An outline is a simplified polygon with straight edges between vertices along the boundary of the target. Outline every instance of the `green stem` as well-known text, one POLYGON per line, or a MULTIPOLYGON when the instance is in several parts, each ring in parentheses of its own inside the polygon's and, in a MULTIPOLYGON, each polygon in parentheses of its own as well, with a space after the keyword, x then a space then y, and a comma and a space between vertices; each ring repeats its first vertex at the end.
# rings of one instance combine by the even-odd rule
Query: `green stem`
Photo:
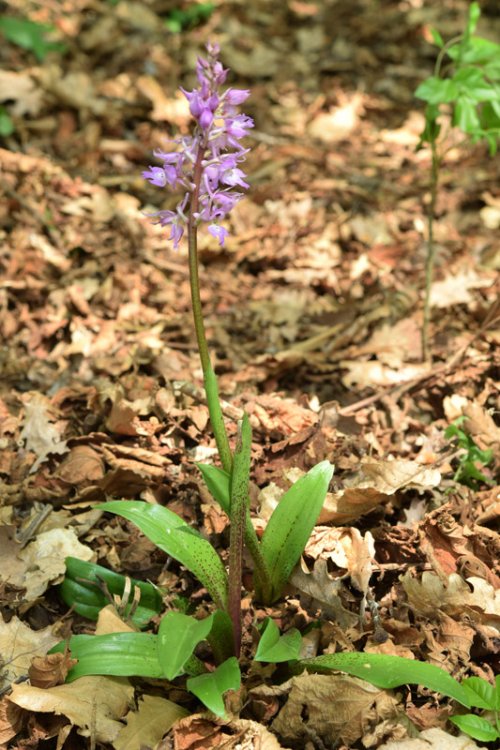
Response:
POLYGON ((434 274, 435 256, 434 227, 438 189, 440 160, 437 149, 436 138, 434 137, 430 139, 432 161, 431 168, 431 198, 428 213, 428 233, 427 250, 425 268, 425 294, 422 333, 422 352, 424 361, 431 361, 431 354, 429 344, 429 328, 431 312, 431 288, 434 274))
POLYGON ((199 352, 204 378, 204 383, 211 423, 223 468, 230 474, 232 467, 232 457, 219 398, 217 382, 210 359, 204 325, 200 293, 197 244, 197 223, 195 215, 198 210, 200 188, 202 173, 202 162, 206 144, 201 143, 194 168, 194 187, 191 197, 188 225, 189 269, 193 317, 199 352))
POLYGON ((248 493, 251 458, 251 429, 248 417, 245 413, 239 427, 238 444, 234 454, 233 470, 231 477, 230 532, 229 557, 229 574, 228 611, 233 624, 234 650, 235 656, 239 658, 241 643, 241 599, 243 551, 246 521, 248 512, 249 497, 248 493))

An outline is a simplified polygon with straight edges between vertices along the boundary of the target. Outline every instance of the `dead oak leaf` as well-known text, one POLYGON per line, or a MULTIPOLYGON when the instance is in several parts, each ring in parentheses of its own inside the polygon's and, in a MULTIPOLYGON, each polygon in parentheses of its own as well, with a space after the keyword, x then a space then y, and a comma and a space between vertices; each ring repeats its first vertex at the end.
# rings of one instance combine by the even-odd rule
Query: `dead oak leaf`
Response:
POLYGON ((355 520, 387 500, 397 492, 412 489, 422 491, 435 487, 440 484, 441 474, 437 469, 427 468, 414 461, 404 459, 384 460, 377 460, 369 459, 362 463, 357 473, 345 483, 344 488, 335 493, 328 493, 319 518, 319 523, 345 523, 355 520))
POLYGON ((290 679, 290 692, 286 703, 272 724, 272 729, 287 741, 295 742, 304 741, 312 733, 330 745, 333 739, 340 739, 349 747, 373 730, 381 721, 391 720, 396 724, 398 719, 397 701, 388 692, 359 679, 347 676, 306 674, 290 679), (308 720, 302 719, 305 712, 308 720))
POLYGON ((31 712, 53 713, 66 716, 79 730, 79 734, 86 737, 94 736, 98 742, 114 742, 123 726, 119 721, 125 714, 133 698, 134 689, 127 679, 96 676, 87 676, 70 683, 47 689, 39 688, 23 684, 14 684, 9 700, 15 704, 31 712))
POLYGON ((20 435, 20 440, 24 441, 26 449, 36 455, 37 459, 31 468, 30 473, 35 472, 42 463, 47 460, 49 454, 62 454, 68 450, 66 443, 61 437, 60 431, 54 423, 51 414, 51 407, 49 399, 40 393, 34 393, 29 395, 25 405, 25 412, 24 425, 20 435))
POLYGON ((28 674, 31 661, 34 656, 42 656, 60 640, 52 635, 52 627, 48 626, 42 630, 34 631, 27 626, 15 615, 7 624, 0 618, 0 653, 2 657, 0 676, 0 689, 7 687, 12 683, 28 674))

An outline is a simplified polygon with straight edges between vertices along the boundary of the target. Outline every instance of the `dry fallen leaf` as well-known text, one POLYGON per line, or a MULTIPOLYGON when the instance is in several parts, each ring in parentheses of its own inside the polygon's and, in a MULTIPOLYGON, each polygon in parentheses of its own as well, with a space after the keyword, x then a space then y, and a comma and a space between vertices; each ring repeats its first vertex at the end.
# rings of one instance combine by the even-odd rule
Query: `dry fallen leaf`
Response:
POLYGON ((80 543, 73 528, 54 528, 39 534, 36 539, 24 549, 18 553, 18 558, 24 562, 25 570, 21 585, 26 588, 26 600, 32 600, 44 593, 49 585, 65 573, 65 558, 71 556, 86 561, 95 560, 95 553, 87 546, 80 543))
POLYGON ((171 701, 160 696, 144 695, 140 701, 136 711, 130 711, 125 718, 126 726, 122 728, 117 737, 112 743, 115 750, 142 750, 145 746, 154 748, 177 720, 188 715, 187 711, 171 701))
POLYGON ((343 585, 342 580, 333 578, 328 574, 327 563, 325 559, 317 559, 311 573, 300 566, 296 567, 289 580, 290 584, 302 594, 312 599, 312 604, 320 609, 324 617, 328 617, 338 623, 343 628, 354 626, 359 622, 359 617, 343 607, 340 595, 343 585))
POLYGON ((375 549, 373 536, 369 531, 363 536, 357 528, 334 528, 317 526, 312 532, 304 552, 308 556, 314 559, 319 558, 332 561, 339 568, 345 570, 358 590, 366 594, 372 570, 372 564, 375 554, 375 549))
POLYGON ((345 523, 355 520, 381 503, 386 501, 397 492, 412 489, 422 491, 438 486, 441 479, 440 473, 437 469, 427 468, 414 461, 404 459, 386 460, 376 460, 370 459, 361 463, 359 471, 345 484, 345 488, 335 493, 328 493, 319 518, 319 523, 333 522, 338 524, 345 523))
POLYGON ((0 747, 4 748, 7 746, 7 742, 11 739, 21 730, 23 722, 23 710, 11 703, 6 696, 0 701, 0 747))
POLYGON ((70 657, 69 652, 49 654, 43 657, 34 657, 28 672, 29 679, 32 686, 46 689, 64 683, 69 671, 78 661, 70 657))
POLYGON ((500 629, 500 590, 496 591, 490 584, 478 577, 470 577, 465 580, 456 573, 451 574, 445 582, 437 575, 426 570, 419 581, 409 570, 401 579, 404 588, 411 606, 417 613, 429 617, 433 617, 441 610, 452 616, 461 616, 466 608, 470 618, 500 629))
POLYGON ((0 689, 3 689, 20 678, 27 676, 31 661, 34 656, 43 656, 60 640, 53 635, 50 625, 41 630, 34 631, 20 621, 18 617, 14 616, 7 625, 0 617, 0 650, 1 658, 0 689))
POLYGON ((468 269, 454 275, 447 276, 444 280, 432 283, 430 298, 431 306, 441 308, 445 308, 453 305, 469 303, 473 298, 470 290, 482 288, 491 286, 493 282, 490 278, 479 275, 474 269, 468 269))
POLYGON ((485 746, 478 746, 471 738, 461 734, 457 737, 451 735, 438 728, 425 729, 417 738, 392 741, 385 743, 379 747, 379 750, 486 750, 485 746))
POLYGON ((383 720, 389 720, 396 724, 401 720, 397 707, 397 700, 387 692, 362 680, 348 676, 304 674, 290 680, 291 689, 287 701, 271 726, 285 741, 302 742, 311 736, 319 736, 328 747, 335 741, 340 740, 350 747, 383 720))
POLYGON ((96 676, 87 676, 70 683, 47 689, 43 689, 22 684, 13 685, 13 690, 9 698, 13 703, 31 712, 53 713, 66 716, 79 730, 79 734, 86 737, 94 736, 98 742, 114 742, 123 726, 119 720, 123 717, 133 698, 134 690, 127 679, 96 676))
POLYGON ((24 425, 20 435, 20 440, 24 441, 26 449, 36 454, 37 459, 31 468, 30 473, 34 473, 50 454, 64 454, 68 449, 65 441, 61 439, 60 432, 51 420, 50 411, 50 401, 42 393, 32 393, 25 404, 25 414, 24 425))
POLYGON ((39 113, 41 106, 43 93, 32 78, 26 73, 0 70, 0 102, 13 102, 11 108, 13 115, 21 117, 27 114, 36 115, 39 113))

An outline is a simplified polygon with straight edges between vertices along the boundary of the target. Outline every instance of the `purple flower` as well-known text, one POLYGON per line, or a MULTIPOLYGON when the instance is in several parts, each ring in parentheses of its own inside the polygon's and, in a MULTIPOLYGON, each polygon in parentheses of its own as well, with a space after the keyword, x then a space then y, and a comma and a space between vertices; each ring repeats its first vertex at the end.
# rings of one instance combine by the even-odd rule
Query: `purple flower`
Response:
POLYGON ((218 225, 214 224, 210 224, 208 227, 208 232, 218 239, 221 246, 224 245, 224 242, 228 234, 228 230, 218 225))
POLYGON ((207 44, 208 59, 199 58, 196 65, 196 74, 199 86, 192 91, 181 90, 188 102, 191 114, 197 123, 192 136, 183 136, 173 142, 177 150, 169 152, 156 151, 155 156, 163 163, 163 167, 151 167, 142 173, 144 178, 157 187, 183 188, 186 192, 176 211, 164 210, 152 215, 161 226, 170 226, 170 237, 176 249, 181 239, 188 221, 186 210, 194 191, 198 189, 198 207, 193 216, 197 223, 204 221, 209 222, 208 231, 223 245, 228 231, 217 223, 224 219, 244 195, 233 188, 248 188, 245 172, 238 166, 249 152, 239 142, 254 125, 253 120, 245 114, 239 114, 236 108, 250 96, 248 90, 230 88, 221 92, 220 88, 225 82, 228 72, 218 60, 219 48, 218 44, 207 44))
POLYGON ((154 167, 154 166, 142 172, 142 176, 146 179, 152 184, 159 187, 163 187, 167 184, 167 179, 164 168, 158 167, 154 167))

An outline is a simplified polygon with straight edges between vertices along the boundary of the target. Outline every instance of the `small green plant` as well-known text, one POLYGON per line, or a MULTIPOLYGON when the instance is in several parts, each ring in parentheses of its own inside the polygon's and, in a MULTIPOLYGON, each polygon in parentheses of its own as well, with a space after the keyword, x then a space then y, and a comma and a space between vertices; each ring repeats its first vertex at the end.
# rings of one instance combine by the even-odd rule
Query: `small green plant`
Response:
POLYGON ((205 2, 190 5, 184 9, 173 9, 164 22, 166 27, 173 33, 179 33, 183 31, 197 26, 207 21, 213 12, 214 8, 214 4, 210 2, 205 2))
POLYGON ((66 47, 63 43, 47 41, 46 35, 54 31, 54 27, 50 25, 36 23, 27 19, 5 16, 0 19, 0 30, 4 36, 8 41, 33 53, 39 62, 43 62, 46 56, 50 52, 64 52, 66 47))
POLYGON ((461 427, 467 420, 466 416, 462 415, 446 428, 445 433, 445 437, 449 440, 456 440, 459 449, 461 449, 461 453, 458 458, 459 464, 454 476, 455 481, 470 487, 475 490, 482 484, 491 484, 491 480, 482 473, 480 466, 487 466, 493 459, 493 453, 492 449, 480 449, 469 434, 461 427))
POLYGON ((472 677, 462 680, 461 687, 468 695, 470 707, 475 707, 487 711, 485 716, 469 713, 452 716, 449 720, 463 732, 480 741, 491 742, 500 739, 500 675, 496 675, 495 687, 482 678, 472 677))
POLYGON ((440 50, 436 60, 434 73, 419 85, 414 95, 426 102, 425 123, 419 146, 429 145, 431 153, 430 203, 428 209, 428 233, 425 278, 424 314, 422 328, 422 347, 424 359, 430 360, 429 339, 430 307, 430 295, 435 262, 434 226, 441 168, 448 149, 447 144, 448 130, 443 131, 439 120, 444 116, 448 116, 451 128, 458 128, 473 144, 483 139, 488 143, 490 154, 495 155, 500 134, 500 45, 473 34, 481 13, 477 1, 470 4, 465 33, 445 43, 437 30, 432 31, 434 41, 440 50))

